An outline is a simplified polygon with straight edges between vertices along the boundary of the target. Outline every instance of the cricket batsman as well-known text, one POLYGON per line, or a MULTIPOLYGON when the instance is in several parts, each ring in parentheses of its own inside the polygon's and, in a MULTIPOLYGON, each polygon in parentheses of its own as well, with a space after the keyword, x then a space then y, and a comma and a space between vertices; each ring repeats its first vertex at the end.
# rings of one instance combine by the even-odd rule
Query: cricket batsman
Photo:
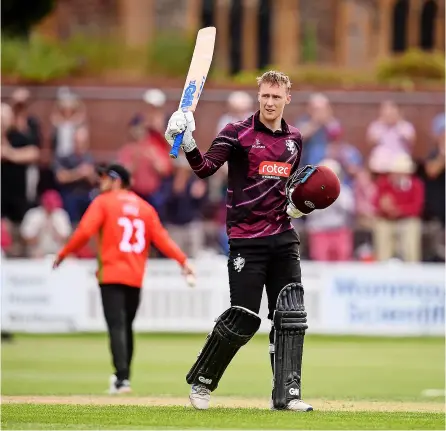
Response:
POLYGON ((211 392, 215 390, 224 372, 239 349, 249 341, 258 330, 261 322, 259 313, 263 289, 266 285, 269 312, 268 317, 272 322, 269 351, 274 378, 271 403, 273 410, 312 411, 313 407, 301 400, 301 376, 303 345, 307 322, 304 304, 304 289, 302 284, 299 251, 300 240, 291 223, 291 217, 296 218, 327 206, 339 196, 339 180, 328 168, 309 166, 298 170, 302 149, 302 138, 299 130, 287 124, 283 118, 284 107, 291 102, 291 80, 282 72, 270 71, 257 78, 259 111, 242 121, 227 124, 214 140, 205 155, 200 152, 192 135, 195 125, 192 112, 176 111, 170 118, 165 135, 171 146, 176 135, 184 132, 182 148, 191 167, 201 179, 215 173, 224 163, 228 161, 227 228, 230 250, 228 264, 230 297, 231 305, 217 319, 186 379, 191 386, 190 402, 197 409, 208 409, 211 392))

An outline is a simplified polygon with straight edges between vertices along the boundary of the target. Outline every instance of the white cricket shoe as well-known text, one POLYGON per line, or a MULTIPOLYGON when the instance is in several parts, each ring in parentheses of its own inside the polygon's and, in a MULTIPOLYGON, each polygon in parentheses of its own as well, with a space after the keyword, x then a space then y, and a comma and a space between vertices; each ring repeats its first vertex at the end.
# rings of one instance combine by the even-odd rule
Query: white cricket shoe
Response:
POLYGON ((294 399, 289 402, 287 408, 286 407, 287 410, 298 411, 302 412, 313 411, 313 407, 303 401, 298 399, 294 399))
POLYGON ((108 393, 111 394, 118 394, 129 393, 131 392, 130 381, 128 380, 124 380, 120 382, 119 382, 117 378, 114 374, 110 376, 109 383, 109 388, 108 393))
MULTIPOLYGON (((287 406, 284 410, 297 411, 302 412, 313 411, 313 407, 310 405, 298 399, 294 399, 289 402, 287 406)), ((273 402, 271 398, 270 403, 270 409, 273 410, 278 410, 273 406, 273 402)))
POLYGON ((194 408, 201 410, 205 410, 209 408, 211 393, 209 389, 202 385, 192 385, 189 397, 191 403, 194 408))

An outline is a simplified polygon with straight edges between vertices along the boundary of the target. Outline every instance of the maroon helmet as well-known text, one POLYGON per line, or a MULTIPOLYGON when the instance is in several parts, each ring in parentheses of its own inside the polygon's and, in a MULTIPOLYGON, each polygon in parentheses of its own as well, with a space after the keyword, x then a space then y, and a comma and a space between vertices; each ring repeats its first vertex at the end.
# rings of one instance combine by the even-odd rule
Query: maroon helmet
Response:
POLYGON ((316 166, 308 165, 303 168, 295 172, 289 179, 286 186, 288 199, 298 210, 304 214, 308 214, 315 209, 325 209, 335 202, 340 193, 340 183, 339 179, 333 170, 326 166, 316 166))

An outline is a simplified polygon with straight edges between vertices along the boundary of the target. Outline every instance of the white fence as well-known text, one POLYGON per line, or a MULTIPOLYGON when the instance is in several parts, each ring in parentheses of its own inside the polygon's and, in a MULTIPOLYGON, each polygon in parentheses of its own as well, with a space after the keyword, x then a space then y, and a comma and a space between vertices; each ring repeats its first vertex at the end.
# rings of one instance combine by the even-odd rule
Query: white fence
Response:
MULTIPOLYGON (((330 264, 310 262, 302 262, 303 280, 309 327, 308 333, 383 335, 444 335, 445 325, 445 271, 443 265, 413 264, 364 264, 354 263, 330 264)), ((2 329, 15 331, 40 332, 104 331, 105 327, 99 292, 94 274, 96 267, 95 261, 68 260, 56 271, 51 271, 51 261, 4 260, 2 264, 1 293, 2 329)), ((175 262, 164 260, 153 260, 149 262, 141 303, 135 323, 136 331, 172 331, 205 332, 211 329, 215 318, 229 306, 229 299, 226 260, 223 256, 194 262, 198 272, 197 286, 193 289, 189 288, 180 273, 179 268, 175 262)), ((261 331, 268 332, 271 324, 266 318, 267 309, 264 295, 260 314, 263 319, 261 331)))

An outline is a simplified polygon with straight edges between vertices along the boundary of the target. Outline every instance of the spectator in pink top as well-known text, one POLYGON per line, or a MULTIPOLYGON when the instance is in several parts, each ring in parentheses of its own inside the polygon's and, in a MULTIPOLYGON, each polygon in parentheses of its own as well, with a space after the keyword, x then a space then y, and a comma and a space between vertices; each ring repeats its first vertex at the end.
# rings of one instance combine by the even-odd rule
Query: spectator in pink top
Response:
POLYGON ((402 155, 411 155, 412 150, 416 135, 413 125, 409 122, 403 119, 400 111, 397 105, 392 101, 386 101, 381 104, 379 118, 370 124, 367 131, 367 140, 373 147, 370 157, 370 165, 373 166, 376 173, 384 173, 389 172, 395 159, 402 155), (379 159, 381 163, 375 163, 375 159, 379 159))

